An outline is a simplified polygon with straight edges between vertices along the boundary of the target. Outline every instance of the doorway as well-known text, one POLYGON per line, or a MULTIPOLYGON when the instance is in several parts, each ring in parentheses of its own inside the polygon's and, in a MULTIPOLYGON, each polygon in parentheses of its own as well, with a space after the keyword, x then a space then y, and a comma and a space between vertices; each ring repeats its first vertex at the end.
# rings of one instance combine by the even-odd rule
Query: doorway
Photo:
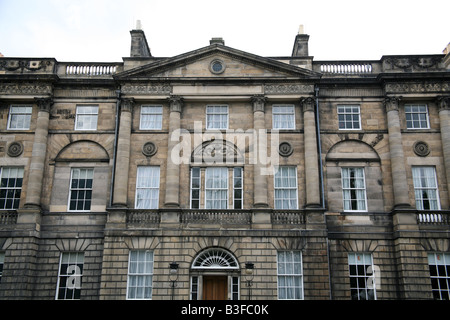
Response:
POLYGON ((203 300, 227 300, 228 294, 227 290, 228 286, 228 276, 203 276, 203 300))

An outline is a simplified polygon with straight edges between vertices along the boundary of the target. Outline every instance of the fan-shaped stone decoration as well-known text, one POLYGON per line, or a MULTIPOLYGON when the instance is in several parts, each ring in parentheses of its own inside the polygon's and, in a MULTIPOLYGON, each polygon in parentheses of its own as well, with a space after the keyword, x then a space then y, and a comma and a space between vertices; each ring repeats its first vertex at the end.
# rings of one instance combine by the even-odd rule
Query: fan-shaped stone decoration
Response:
POLYGON ((152 142, 148 142, 146 143, 145 143, 142 149, 142 152, 145 156, 150 157, 156 154, 157 150, 157 149, 156 145, 152 142))
POLYGON ((419 141, 415 143, 413 148, 416 155, 423 157, 424 157, 430 154, 430 149, 427 143, 422 141, 419 141))
POLYGON ((17 141, 11 143, 8 148, 7 153, 10 157, 16 157, 20 156, 23 152, 23 145, 21 142, 17 142, 17 141))
POLYGON ((234 256, 225 250, 218 248, 212 248, 204 251, 198 255, 193 264, 192 268, 209 268, 216 269, 225 268, 238 269, 239 267, 238 263, 234 256))

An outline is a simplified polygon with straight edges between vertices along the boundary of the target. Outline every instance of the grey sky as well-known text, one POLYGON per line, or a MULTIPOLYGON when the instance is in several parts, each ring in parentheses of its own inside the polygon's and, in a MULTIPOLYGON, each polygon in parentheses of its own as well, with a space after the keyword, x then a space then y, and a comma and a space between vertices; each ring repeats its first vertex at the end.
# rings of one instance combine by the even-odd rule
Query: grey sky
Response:
POLYGON ((450 1, 443 0, 411 1, 313 0, 229 0, 225 1, 205 0, 32 0, 0 0, 0 52, 7 57, 53 57, 60 61, 122 61, 122 57, 129 57, 130 39, 129 31, 134 28, 139 18, 154 56, 165 57, 177 55, 209 45, 211 37, 223 37, 227 46, 263 56, 289 56, 300 24, 304 25, 305 33, 310 34, 309 53, 317 60, 379 59, 382 55, 399 54, 440 54, 450 41, 450 1))

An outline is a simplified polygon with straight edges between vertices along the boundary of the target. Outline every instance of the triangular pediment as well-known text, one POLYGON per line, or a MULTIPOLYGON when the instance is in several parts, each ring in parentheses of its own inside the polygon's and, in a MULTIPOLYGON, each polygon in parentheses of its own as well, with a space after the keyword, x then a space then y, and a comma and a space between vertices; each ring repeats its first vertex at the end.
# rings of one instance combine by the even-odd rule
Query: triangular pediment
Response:
POLYGON ((298 79, 316 79, 320 78, 321 74, 313 71, 288 64, 269 58, 262 57, 222 45, 216 44, 170 58, 160 60, 129 70, 116 74, 115 79, 120 80, 169 79, 237 79, 298 79))

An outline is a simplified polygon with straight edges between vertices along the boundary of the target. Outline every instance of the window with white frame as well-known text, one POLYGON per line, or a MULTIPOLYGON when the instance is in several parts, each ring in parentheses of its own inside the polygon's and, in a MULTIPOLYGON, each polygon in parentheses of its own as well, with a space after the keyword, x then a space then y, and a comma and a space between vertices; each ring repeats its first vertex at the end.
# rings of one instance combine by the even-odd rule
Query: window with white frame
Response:
POLYGON ((1 282, 3 272, 4 264, 5 253, 4 252, 0 252, 0 284, 1 282))
POLYGON ((298 198, 297 175, 297 168, 292 166, 279 166, 277 171, 274 176, 274 209, 298 209, 298 198))
POLYGON ((344 211, 367 211, 366 185, 365 184, 364 168, 341 168, 341 175, 343 195, 343 201, 344 211))
POLYGON ((139 166, 137 170, 136 192, 135 209, 157 209, 159 206, 159 197, 160 175, 160 166, 139 166))
POLYGON ((360 105, 342 105, 337 107, 338 121, 340 130, 357 130, 361 129, 360 116, 360 105))
POLYGON ((154 260, 153 251, 145 250, 132 250, 129 254, 128 276, 127 285, 127 299, 136 299, 134 300, 151 299, 152 297, 152 284, 153 276, 154 260))
POLYGON ((228 106, 224 105, 211 105, 206 107, 206 128, 209 129, 228 129, 228 106))
POLYGON ((351 298, 353 300, 376 300, 376 296, 375 275, 373 262, 372 255, 367 253, 349 253, 348 257, 349 269, 350 282, 351 298))
POLYGON ((80 252, 63 252, 61 255, 58 275, 58 279, 56 295, 56 299, 61 300, 76 300, 80 299, 81 295, 82 278, 83 274, 84 262, 84 253, 80 252))
POLYGON ((435 168, 426 166, 424 167, 414 166, 416 167, 412 167, 412 172, 415 196, 416 209, 421 210, 440 210, 440 205, 437 181, 435 168))
POLYGON ((225 209, 229 208, 234 209, 243 209, 243 168, 239 167, 235 167, 230 170, 224 167, 209 167, 205 169, 202 169, 198 167, 191 167, 190 194, 190 207, 193 209, 200 209, 202 202, 205 209, 225 209), (232 189, 229 191, 229 180, 232 185, 232 189), (229 202, 229 196, 232 196, 231 200, 229 202), (204 195, 202 200, 202 194, 204 195))
POLYGON ((31 119, 32 113, 32 106, 28 106, 24 105, 25 106, 18 105, 14 105, 10 107, 8 123, 8 130, 29 130, 30 128, 31 119))
POLYGON ((295 129, 295 110, 293 105, 273 105, 272 110, 272 115, 273 129, 295 129))
POLYGON ((205 175, 205 209, 228 209, 228 168, 220 167, 210 167, 206 168, 205 175))
POLYGON ((23 179, 24 169, 19 167, 0 167, 0 210, 16 209, 19 208, 19 204, 21 195, 23 179))
POLYGON ((428 261, 430 273, 432 289, 433 297, 436 300, 450 300, 450 253, 428 253, 428 261))
POLYGON ((303 299, 303 279, 302 260, 302 256, 301 251, 279 251, 277 255, 277 265, 278 287, 278 299, 283 300, 294 300, 303 299))
POLYGON ((93 186, 94 169, 90 168, 71 168, 71 176, 69 196, 69 211, 90 211, 91 207, 93 186))
POLYGON ((429 129, 429 124, 428 109, 427 105, 417 104, 412 105, 405 105, 405 109, 406 123, 408 129, 429 129))
POLYGON ((96 130, 97 128, 98 114, 98 106, 77 106, 76 110, 75 129, 76 130, 96 130))
POLYGON ((143 130, 161 130, 162 128, 163 107, 159 105, 143 105, 142 107, 141 105, 140 124, 140 129, 143 130))

